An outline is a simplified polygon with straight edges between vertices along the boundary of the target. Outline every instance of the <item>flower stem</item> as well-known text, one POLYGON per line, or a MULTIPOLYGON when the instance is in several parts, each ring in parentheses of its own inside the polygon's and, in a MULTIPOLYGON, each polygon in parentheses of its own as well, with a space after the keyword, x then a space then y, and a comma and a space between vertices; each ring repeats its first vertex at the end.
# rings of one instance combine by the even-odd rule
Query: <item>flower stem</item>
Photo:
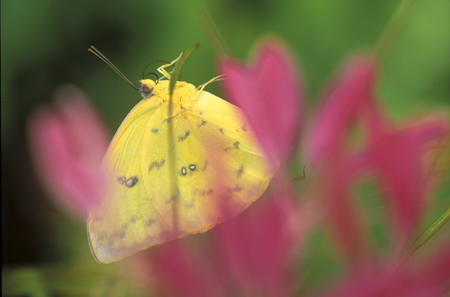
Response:
POLYGON ((395 40, 396 41, 408 18, 409 17, 413 7, 418 0, 403 0, 400 4, 392 17, 384 28, 376 44, 374 49, 379 61, 381 61, 386 54, 392 46, 395 40))
POLYGON ((229 56, 230 52, 226 43, 217 26, 211 16, 205 8, 198 11, 197 16, 202 27, 206 35, 214 49, 217 55, 220 56, 224 55, 229 56))
POLYGON ((410 253, 414 252, 424 245, 431 237, 435 235, 440 228, 449 221, 450 221, 450 206, 446 211, 431 224, 415 241, 412 245, 410 249, 410 253))

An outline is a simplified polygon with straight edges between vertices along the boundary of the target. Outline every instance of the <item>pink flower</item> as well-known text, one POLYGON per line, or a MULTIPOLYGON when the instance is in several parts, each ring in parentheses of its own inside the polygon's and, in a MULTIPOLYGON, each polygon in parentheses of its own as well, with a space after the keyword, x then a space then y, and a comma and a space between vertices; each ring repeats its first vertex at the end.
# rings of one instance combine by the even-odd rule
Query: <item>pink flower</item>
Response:
POLYGON ((156 253, 152 255, 150 265, 152 273, 149 274, 148 268, 144 268, 147 274, 156 279, 158 291, 165 296, 228 296, 238 293, 242 296, 287 296, 293 286, 293 267, 289 260, 293 257, 294 237, 290 231, 287 219, 275 202, 276 199, 269 199, 262 204, 252 206, 236 218, 221 224, 209 232, 209 241, 193 247, 178 241, 159 247, 156 253))
POLYGON ((354 57, 347 62, 341 71, 340 70, 322 98, 316 117, 311 126, 312 128, 307 144, 307 156, 308 162, 314 164, 325 161, 328 161, 345 148, 347 138, 350 127, 357 119, 360 106, 364 102, 372 99, 372 94, 373 82, 376 76, 377 70, 373 57, 360 55, 354 57))
POLYGON ((322 106, 319 110, 308 141, 307 155, 308 159, 320 173, 320 190, 328 209, 326 216, 337 240, 350 262, 367 259, 368 246, 363 229, 364 222, 354 206, 352 190, 363 174, 374 174, 383 189, 383 199, 389 210, 391 223, 395 227, 392 234, 395 241, 395 249, 401 249, 410 240, 425 209, 425 190, 427 182, 422 161, 422 151, 430 142, 444 137, 450 130, 447 120, 436 118, 414 124, 407 128, 397 129, 392 127, 384 116, 381 109, 377 104, 375 91, 377 67, 376 60, 371 56, 359 56, 351 59, 346 65, 323 100, 322 106), (359 148, 353 148, 349 142, 350 134, 355 127, 360 127, 367 137, 367 141, 359 148))
POLYGON ((351 186, 355 178, 356 173, 367 165, 367 161, 361 158, 352 157, 352 151, 348 149, 347 139, 351 125, 356 121, 361 104, 365 101, 371 99, 371 89, 376 70, 373 60, 370 56, 356 56, 344 65, 344 69, 340 71, 324 96, 311 129, 306 149, 307 165, 312 164, 312 170, 321 170, 318 188, 321 193, 315 193, 325 197, 324 205, 327 207, 325 217, 328 221, 331 229, 348 260, 354 262, 366 257, 366 244, 361 228, 361 221, 352 203, 353 198, 350 192, 351 186))
POLYGON ((228 279, 230 286, 233 282, 248 296, 266 295, 271 296, 286 296, 293 285, 292 267, 289 262, 292 258, 296 239, 302 236, 302 234, 292 234, 289 224, 289 219, 281 207, 275 203, 279 199, 266 197, 270 200, 261 201, 262 205, 256 205, 234 220, 221 224, 212 234, 217 248, 216 257, 219 261, 219 266, 228 268, 228 279))
POLYGON ((63 207, 84 220, 86 216, 86 209, 92 206, 97 201, 100 187, 102 183, 102 177, 99 172, 99 167, 107 148, 109 136, 102 122, 94 109, 79 90, 73 87, 64 87, 57 92, 58 104, 54 107, 43 107, 31 117, 28 124, 30 147, 38 175, 51 194, 63 207))
POLYGON ((395 228, 395 239, 399 247, 408 244, 425 209, 425 195, 428 182, 425 167, 422 161, 424 150, 429 143, 445 136, 450 131, 448 123, 439 118, 418 122, 401 129, 391 129, 375 108, 365 110, 369 140, 368 146, 369 156, 369 161, 378 178, 382 188, 386 190, 384 197, 389 208, 392 222, 395 228))
MULTIPOLYGON (((390 265, 382 265, 369 244, 367 222, 354 201, 357 197, 352 190, 363 177, 371 174, 375 176, 382 188, 382 199, 390 213, 394 249, 404 248, 407 240, 412 240, 413 232, 424 211, 425 191, 426 182, 421 162, 423 148, 431 142, 449 134, 448 121, 438 118, 414 123, 408 127, 396 128, 392 127, 377 104, 375 91, 377 68, 377 61, 370 55, 351 58, 324 97, 307 142, 307 163, 312 173, 312 188, 306 193, 318 200, 323 199, 324 221, 331 229, 338 246, 346 256, 344 264, 350 264, 350 272, 342 285, 329 292, 331 296, 427 296, 439 296, 447 286, 447 277, 450 272, 448 251, 439 253, 443 263, 436 261, 417 270, 412 263, 401 264, 402 257, 389 255, 390 265), (355 127, 361 128, 367 138, 358 147, 349 142, 350 135, 355 127)), ((236 218, 222 224, 209 232, 213 242, 207 242, 194 249, 179 245, 174 249, 161 247, 158 253, 154 255, 152 270, 158 284, 164 284, 160 291, 167 296, 228 296, 234 294, 245 296, 290 296, 296 280, 289 261, 293 261, 293 250, 297 240, 305 238, 305 232, 295 234, 289 223, 293 213, 297 215, 299 224, 307 224, 302 215, 309 211, 295 207, 289 213, 284 206, 271 200, 258 202, 236 218), (265 202, 265 206, 258 209, 257 204, 265 202)), ((291 120, 278 120, 281 115, 269 111, 282 107, 273 105, 270 86, 260 76, 264 77, 264 59, 268 57, 264 43, 256 63, 258 71, 241 66, 230 60, 223 60, 221 66, 227 74, 225 88, 233 99, 246 101, 241 105, 266 151, 270 154, 273 162, 277 159, 287 160, 288 148, 296 139, 294 130, 281 128, 289 122, 297 127, 298 121, 292 112, 291 120), (250 108, 258 98, 261 105, 268 104, 257 108, 262 114, 250 108), (280 142, 274 136, 276 131, 291 131, 282 135, 280 142), (258 130, 257 126, 266 127, 269 131, 258 130), (267 120, 273 125, 268 128, 267 120)), ((278 178, 274 201, 280 202, 279 196, 290 192, 285 181, 278 178)), ((286 84, 287 93, 299 88, 286 84)), ((293 76, 285 80, 295 84, 293 76)))
POLYGON ((228 100, 241 107, 266 153, 274 165, 280 161, 284 161, 294 147, 299 135, 299 128, 302 109, 303 93, 301 81, 295 69, 293 61, 282 43, 274 40, 266 40, 258 47, 253 66, 243 65, 228 57, 224 58, 219 61, 220 72, 224 73, 223 87, 228 100))
POLYGON ((341 297, 386 297, 390 296, 403 297, 435 297, 446 296, 450 291, 450 245, 446 244, 425 262, 415 266, 410 262, 395 262, 388 265, 374 265, 367 269, 357 271, 351 274, 345 279, 340 281, 340 284, 330 289, 324 296, 341 297))

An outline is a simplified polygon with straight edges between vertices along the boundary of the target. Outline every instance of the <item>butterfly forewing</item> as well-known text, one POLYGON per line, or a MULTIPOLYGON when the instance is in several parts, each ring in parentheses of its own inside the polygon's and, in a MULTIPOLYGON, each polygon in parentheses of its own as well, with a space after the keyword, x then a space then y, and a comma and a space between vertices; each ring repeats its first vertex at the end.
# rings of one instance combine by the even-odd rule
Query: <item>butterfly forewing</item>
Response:
POLYGON ((109 148, 105 158, 104 167, 109 177, 108 189, 104 198, 97 209, 91 211, 88 221, 88 230, 91 249, 98 262, 106 263, 116 261, 145 248, 193 233, 203 232, 230 217, 237 215, 263 194, 274 172, 259 147, 252 132, 238 108, 207 92, 197 90, 191 85, 183 83, 196 92, 187 92, 189 96, 195 96, 195 104, 184 110, 173 100, 174 116, 169 116, 169 101, 161 102, 153 97, 142 101, 131 111, 117 132, 109 148))

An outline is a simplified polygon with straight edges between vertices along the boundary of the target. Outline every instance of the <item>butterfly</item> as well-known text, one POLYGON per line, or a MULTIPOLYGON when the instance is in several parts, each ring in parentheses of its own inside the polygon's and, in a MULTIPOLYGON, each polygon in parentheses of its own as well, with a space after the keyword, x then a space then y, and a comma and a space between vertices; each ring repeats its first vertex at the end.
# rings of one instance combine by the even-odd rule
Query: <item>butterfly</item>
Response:
MULTIPOLYGON (((102 164, 102 169, 107 179, 105 190, 98 205, 89 211, 87 223, 89 245, 94 259, 100 263, 115 262, 144 249, 190 234, 204 232, 227 219, 236 216, 262 195, 274 174, 274 170, 262 150, 239 108, 204 90, 207 83, 198 87, 183 81, 176 81, 174 88, 170 90, 170 73, 165 69, 175 64, 182 55, 175 60, 158 68, 163 77, 157 80, 143 79, 139 90, 143 98, 128 114, 113 137, 102 164)), ((91 50, 120 74, 113 64, 92 46, 91 50)), ((220 79, 215 77, 210 82, 220 79)))

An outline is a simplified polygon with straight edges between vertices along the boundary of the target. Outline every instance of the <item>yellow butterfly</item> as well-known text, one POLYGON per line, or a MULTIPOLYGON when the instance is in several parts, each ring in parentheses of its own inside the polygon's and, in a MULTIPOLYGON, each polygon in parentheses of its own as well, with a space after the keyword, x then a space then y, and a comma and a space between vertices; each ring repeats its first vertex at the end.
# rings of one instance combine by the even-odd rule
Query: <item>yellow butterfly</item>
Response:
MULTIPOLYGON (((104 197, 95 209, 90 210, 87 222, 89 244, 95 260, 100 263, 108 263, 120 260, 141 250, 190 234, 204 232, 221 222, 240 213, 262 195, 274 173, 241 112, 237 107, 203 90, 209 82, 197 88, 191 84, 180 81, 176 82, 173 93, 169 95, 169 80, 171 75, 165 68, 175 64, 182 55, 171 63, 157 69, 164 77, 155 81, 148 79, 141 80, 140 92, 144 99, 131 110, 117 131, 107 151, 102 167, 108 174, 109 180, 104 197)), ((92 46, 90 51, 97 55, 123 77, 119 70, 92 46)))

